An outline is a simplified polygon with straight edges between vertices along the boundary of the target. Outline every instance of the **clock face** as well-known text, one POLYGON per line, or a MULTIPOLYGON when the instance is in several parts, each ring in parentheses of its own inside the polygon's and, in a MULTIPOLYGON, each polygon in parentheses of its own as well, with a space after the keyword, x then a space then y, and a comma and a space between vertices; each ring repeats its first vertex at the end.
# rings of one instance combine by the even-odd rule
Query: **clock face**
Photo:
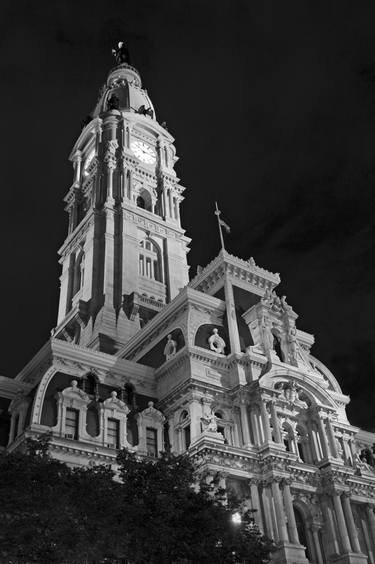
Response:
POLYGON ((156 154, 153 148, 141 141, 137 140, 131 143, 131 149, 138 159, 144 163, 149 164, 154 164, 156 160, 156 154))

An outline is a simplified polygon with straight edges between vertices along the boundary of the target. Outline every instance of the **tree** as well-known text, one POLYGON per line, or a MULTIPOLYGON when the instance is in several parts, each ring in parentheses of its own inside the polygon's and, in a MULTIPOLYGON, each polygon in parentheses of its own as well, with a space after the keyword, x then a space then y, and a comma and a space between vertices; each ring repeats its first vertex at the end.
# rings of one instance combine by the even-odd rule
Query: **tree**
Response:
POLYGON ((139 458, 136 454, 123 450, 118 455, 119 472, 115 475, 110 468, 102 465, 91 468, 71 468, 48 455, 48 441, 43 437, 37 441, 29 439, 26 452, 16 452, 0 457, 0 562, 6 564, 48 563, 71 564, 80 563, 105 564, 185 564, 206 562, 260 564, 268 561, 273 544, 254 527, 249 511, 244 514, 241 523, 233 524, 232 516, 237 504, 231 500, 223 504, 223 491, 203 481, 198 488, 196 470, 189 457, 164 454, 158 459, 139 458))

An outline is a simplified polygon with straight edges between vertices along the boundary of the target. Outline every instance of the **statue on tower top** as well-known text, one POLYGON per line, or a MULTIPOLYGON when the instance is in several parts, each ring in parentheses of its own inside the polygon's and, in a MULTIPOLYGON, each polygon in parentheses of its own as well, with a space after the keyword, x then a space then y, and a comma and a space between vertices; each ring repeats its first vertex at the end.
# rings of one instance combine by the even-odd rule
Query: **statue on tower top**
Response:
POLYGON ((112 49, 112 53, 116 60, 117 65, 119 65, 125 63, 130 64, 130 57, 128 49, 126 47, 122 41, 121 40, 118 44, 117 48, 112 49))

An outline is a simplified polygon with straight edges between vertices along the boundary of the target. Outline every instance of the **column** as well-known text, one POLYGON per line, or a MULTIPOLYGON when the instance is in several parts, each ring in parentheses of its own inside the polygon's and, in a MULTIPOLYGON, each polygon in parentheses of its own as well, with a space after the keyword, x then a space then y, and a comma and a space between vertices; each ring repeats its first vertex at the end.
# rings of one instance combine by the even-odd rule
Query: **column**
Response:
POLYGON ((279 540, 284 541, 288 541, 288 535, 286 525, 284 512, 283 507, 283 502, 279 486, 279 482, 275 481, 271 481, 271 489, 275 504, 279 540))
POLYGON ((172 190, 170 187, 168 192, 169 200, 169 216, 172 220, 173 218, 173 199, 172 190))
POLYGON ((240 410, 241 424, 243 440, 244 444, 243 446, 247 446, 251 444, 249 428, 249 424, 247 410, 247 405, 242 403, 240 405, 240 410))
POLYGON ((167 219, 168 217, 168 201, 167 190, 164 183, 163 184, 162 197, 163 205, 163 209, 164 219, 167 219))
POLYGON ((252 508, 254 511, 253 515, 255 523, 256 523, 259 529, 263 534, 264 530, 264 527, 262 518, 260 500, 259 498, 258 483, 256 480, 252 479, 250 480, 251 502, 252 508))
POLYGON ((371 532, 371 538, 373 539, 374 549, 375 547, 375 517, 374 510, 373 512, 374 507, 373 505, 367 504, 366 509, 370 532, 371 532))
POLYGON ((270 405, 271 416, 273 429, 274 431, 274 439, 276 443, 282 443, 282 439, 280 429, 279 422, 274 402, 271 402, 270 405))
POLYGON ((341 539, 344 552, 351 552, 351 547, 344 515, 341 502, 341 497, 340 492, 333 492, 333 503, 338 525, 338 531, 341 539))
POLYGON ((322 498, 321 505, 324 517, 326 530, 327 530, 327 556, 339 553, 339 547, 338 542, 336 536, 334 523, 333 516, 333 510, 330 503, 330 499, 327 495, 327 497, 322 498))
POLYGON ((319 527, 318 526, 313 524, 311 528, 312 533, 313 537, 315 552, 317 560, 317 564, 324 564, 323 557, 321 550, 321 548, 319 536, 318 531, 319 531, 319 527))
POLYGON ((326 418, 328 433, 328 434, 330 441, 331 453, 334 458, 338 458, 337 446, 336 445, 336 440, 332 424, 330 418, 326 418))
POLYGON ((254 411, 250 411, 250 418, 252 430, 253 430, 254 442, 255 445, 260 445, 261 443, 261 438, 259 430, 258 420, 258 416, 257 415, 254 411))
POLYGON ((293 544, 300 544, 295 517, 293 506, 293 502, 291 493, 290 486, 287 481, 284 480, 282 483, 283 485, 283 494, 287 519, 289 536, 290 540, 293 544))
POLYGON ((236 407, 235 405, 233 414, 234 422, 233 435, 234 433, 234 446, 241 447, 243 443, 242 438, 242 436, 240 432, 241 426, 241 420, 240 409, 237 405, 236 407))
POLYGON ((193 398, 189 405, 190 413, 190 422, 191 444, 201 434, 200 419, 202 415, 202 407, 200 402, 198 398, 193 398))
POLYGON ((79 150, 75 153, 74 158, 74 179, 73 183, 74 185, 78 185, 80 180, 81 170, 81 164, 82 160, 81 151, 79 150))
POLYGON ((348 528, 349 535, 351 546, 354 552, 361 552, 360 543, 359 545, 358 533, 354 521, 350 500, 350 496, 348 493, 344 492, 341 497, 345 518, 348 528))
POLYGON ((270 502, 268 494, 268 485, 264 482, 262 492, 262 498, 264 511, 264 515, 266 530, 266 534, 271 538, 275 538, 274 530, 273 527, 271 511, 270 506, 270 502))
POLYGON ((224 285, 226 305, 226 312, 227 318, 231 352, 234 353, 241 353, 240 341, 237 322, 233 292, 233 288, 228 276, 227 272, 225 272, 224 279, 224 285))
POLYGON ((271 441, 272 439, 270 426, 269 421, 269 416, 266 407, 266 402, 262 400, 261 399, 260 405, 262 421, 264 434, 265 441, 271 441))

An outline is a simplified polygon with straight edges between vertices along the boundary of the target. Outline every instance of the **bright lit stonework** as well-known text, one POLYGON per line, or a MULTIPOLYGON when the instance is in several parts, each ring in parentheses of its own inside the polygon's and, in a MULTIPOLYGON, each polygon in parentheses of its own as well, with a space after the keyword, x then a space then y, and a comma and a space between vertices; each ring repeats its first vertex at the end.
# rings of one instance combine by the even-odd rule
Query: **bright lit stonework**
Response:
POLYGON ((177 160, 173 136, 156 120, 154 108, 137 72, 123 56, 109 73, 92 116, 70 152, 75 174, 65 199, 69 222, 67 237, 60 250, 61 289, 57 324, 49 340, 15 379, 0 378, 3 446, 11 452, 29 436, 52 432, 51 449, 53 456, 71 465, 115 464, 116 451, 124 446, 143 455, 156 457, 162 451, 187 452, 198 463, 208 482, 219 476, 220 486, 236 491, 246 507, 253 509, 256 525, 279 544, 273 560, 278 563, 375 563, 375 460, 371 449, 375 436, 350 425, 346 415, 347 398, 332 373, 310 353, 315 338, 299 328, 298 314, 276 290, 280 276, 259 267, 252 258, 243 261, 223 250, 189 282, 187 258, 189 240, 179 222, 183 189, 173 168, 177 160))

